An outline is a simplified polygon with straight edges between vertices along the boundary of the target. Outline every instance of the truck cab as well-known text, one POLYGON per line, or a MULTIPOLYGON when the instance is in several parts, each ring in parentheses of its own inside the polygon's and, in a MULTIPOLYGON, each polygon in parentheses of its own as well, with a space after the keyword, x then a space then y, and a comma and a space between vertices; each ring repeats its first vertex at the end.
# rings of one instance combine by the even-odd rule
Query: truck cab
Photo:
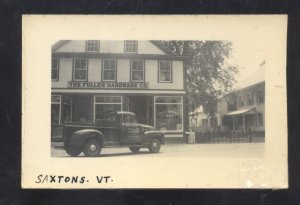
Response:
POLYGON ((64 147, 67 153, 72 156, 78 156, 82 151, 85 156, 98 156, 100 153, 102 148, 109 147, 128 147, 133 153, 139 152, 140 148, 148 148, 150 152, 155 153, 160 151, 161 144, 165 144, 164 133, 160 131, 155 131, 154 127, 147 125, 138 123, 136 119, 136 115, 131 112, 118 111, 109 113, 102 119, 97 120, 94 122, 68 123, 63 126, 63 135, 64 147))

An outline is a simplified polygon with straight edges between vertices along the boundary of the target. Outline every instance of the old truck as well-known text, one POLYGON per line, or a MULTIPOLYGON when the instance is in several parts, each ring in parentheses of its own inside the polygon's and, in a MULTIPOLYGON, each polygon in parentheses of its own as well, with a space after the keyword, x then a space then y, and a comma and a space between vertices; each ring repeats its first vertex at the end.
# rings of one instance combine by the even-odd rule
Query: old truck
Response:
POLYGON ((85 156, 92 157, 98 156, 100 153, 102 148, 111 147, 128 147, 133 153, 137 153, 142 148, 148 148, 150 152, 155 153, 160 152, 161 144, 165 144, 164 133, 160 131, 155 131, 154 127, 137 123, 136 116, 133 112, 116 111, 108 114, 103 119, 97 120, 94 122, 73 122, 64 124, 63 129, 63 136, 64 148, 70 156, 77 156, 83 152, 85 156))

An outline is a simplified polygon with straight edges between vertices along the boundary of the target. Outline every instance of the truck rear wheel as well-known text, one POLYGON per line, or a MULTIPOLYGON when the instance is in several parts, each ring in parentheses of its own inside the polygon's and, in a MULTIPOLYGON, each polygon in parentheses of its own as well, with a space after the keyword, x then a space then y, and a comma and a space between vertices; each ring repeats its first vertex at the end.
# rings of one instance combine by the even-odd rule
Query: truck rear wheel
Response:
POLYGON ((135 153, 139 152, 140 148, 141 147, 130 147, 128 148, 132 151, 131 152, 135 153))
POLYGON ((99 156, 99 155, 101 151, 101 145, 100 141, 94 138, 88 140, 87 141, 84 145, 83 147, 83 151, 85 155, 86 156, 90 157, 94 157, 99 156))
POLYGON ((82 151, 81 149, 77 147, 73 147, 68 145, 66 145, 65 149, 68 155, 69 155, 74 157, 79 155, 82 151))
POLYGON ((154 138, 151 143, 149 149, 150 152, 153 153, 158 153, 160 150, 161 145, 160 141, 156 138, 154 138))

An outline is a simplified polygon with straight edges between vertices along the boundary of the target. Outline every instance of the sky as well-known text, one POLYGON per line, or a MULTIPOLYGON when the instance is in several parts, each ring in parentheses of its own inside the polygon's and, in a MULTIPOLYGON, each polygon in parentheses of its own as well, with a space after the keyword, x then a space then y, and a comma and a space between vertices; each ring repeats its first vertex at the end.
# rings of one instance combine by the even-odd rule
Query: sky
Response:
POLYGON ((233 63, 239 67, 239 72, 236 77, 237 83, 237 84, 242 81, 245 80, 253 74, 256 70, 260 68, 260 64, 265 60, 265 52, 267 52, 266 48, 265 48, 258 43, 255 42, 255 40, 247 41, 247 39, 246 39, 242 41, 240 40, 233 40, 232 43, 233 43, 232 56, 228 61, 229 63, 233 63))

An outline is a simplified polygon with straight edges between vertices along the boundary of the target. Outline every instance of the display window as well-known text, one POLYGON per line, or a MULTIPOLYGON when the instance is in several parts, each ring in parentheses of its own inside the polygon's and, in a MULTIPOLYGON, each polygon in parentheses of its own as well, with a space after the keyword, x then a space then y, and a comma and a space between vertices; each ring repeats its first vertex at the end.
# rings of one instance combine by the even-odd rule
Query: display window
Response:
POLYGON ((155 123, 156 129, 160 130, 169 131, 182 131, 183 129, 183 108, 182 97, 176 97, 172 96, 168 97, 164 97, 158 96, 160 97, 155 97, 154 103, 155 111, 155 123))
POLYGON ((122 96, 95 96, 94 99, 94 121, 98 120, 99 119, 104 119, 104 118, 109 112, 118 111, 122 111, 122 96))
POLYGON ((72 98, 67 96, 64 96, 63 101, 63 117, 62 115, 63 119, 62 118, 63 122, 71 122, 72 120, 72 98))
POLYGON ((59 59, 54 58, 52 59, 51 70, 51 79, 54 81, 58 81, 59 79, 59 59))
POLYGON ((61 96, 57 95, 53 95, 52 97, 51 95, 51 124, 55 125, 59 125, 60 123, 61 107, 61 96))
POLYGON ((56 95, 52 95, 54 96, 51 96, 51 123, 54 125, 60 125, 63 123, 72 121, 72 98, 67 96, 56 95))

